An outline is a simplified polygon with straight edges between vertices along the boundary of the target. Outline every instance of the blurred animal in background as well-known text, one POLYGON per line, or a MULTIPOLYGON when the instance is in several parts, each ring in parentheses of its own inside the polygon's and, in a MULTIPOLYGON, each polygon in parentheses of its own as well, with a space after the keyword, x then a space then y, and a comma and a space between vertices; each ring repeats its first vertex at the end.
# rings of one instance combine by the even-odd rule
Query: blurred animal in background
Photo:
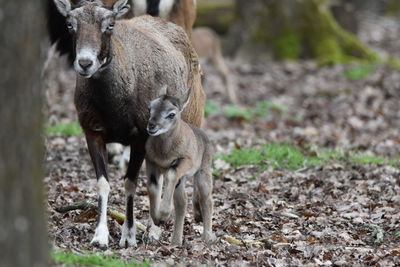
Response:
POLYGON ((130 159, 125 177, 126 215, 121 231, 120 246, 136 246, 136 232, 134 220, 134 198, 139 172, 145 156, 145 143, 148 136, 146 129, 149 114, 148 107, 150 101, 158 96, 161 85, 168 85, 169 93, 183 103, 189 98, 189 102, 182 113, 182 119, 199 127, 203 121, 205 97, 202 88, 198 58, 187 36, 181 27, 150 16, 143 16, 127 20, 120 20, 129 10, 128 0, 117 0, 113 6, 106 6, 100 0, 82 1, 72 6, 70 0, 54 0, 60 14, 65 17, 65 26, 72 38, 71 51, 65 51, 73 56, 73 65, 77 75, 74 100, 80 123, 85 135, 89 152, 96 172, 99 209, 99 217, 92 243, 104 247, 108 246, 107 206, 110 187, 108 180, 106 143, 116 142, 131 147, 130 159))
POLYGON ((221 44, 220 39, 216 32, 211 29, 207 27, 198 27, 193 30, 192 37, 192 43, 201 61, 211 61, 215 66, 220 73, 222 77, 224 83, 226 96, 228 97, 229 101, 234 104, 238 104, 236 93, 232 82, 229 70, 223 58, 221 51, 221 44))
POLYGON ((182 27, 190 38, 192 33, 192 29, 194 22, 196 18, 196 0, 132 0, 134 16, 138 16, 142 15, 147 14, 154 16, 158 16, 164 19, 172 22, 182 27))

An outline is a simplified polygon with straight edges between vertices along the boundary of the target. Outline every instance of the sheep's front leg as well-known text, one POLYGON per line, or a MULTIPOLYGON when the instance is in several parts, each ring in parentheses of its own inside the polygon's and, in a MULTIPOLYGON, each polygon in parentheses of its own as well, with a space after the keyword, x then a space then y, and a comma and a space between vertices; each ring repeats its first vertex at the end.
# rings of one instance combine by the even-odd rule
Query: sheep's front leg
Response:
POLYGON ((90 135, 92 134, 86 134, 86 139, 90 155, 95 169, 97 180, 98 202, 98 222, 93 239, 92 238, 91 244, 97 245, 101 247, 108 247, 108 239, 109 233, 107 223, 107 210, 108 198, 110 187, 108 182, 107 169, 107 152, 105 144, 103 140, 100 136, 90 135))
POLYGON ((121 238, 119 244, 121 247, 125 247, 129 246, 136 247, 136 228, 134 220, 134 197, 136 189, 139 172, 144 159, 145 153, 145 147, 144 149, 145 140, 137 140, 134 145, 131 145, 131 150, 130 159, 127 172, 125 181, 126 205, 126 217, 123 225, 122 226, 122 231, 121 238))
POLYGON ((183 233, 184 219, 186 214, 187 206, 187 196, 185 190, 185 185, 186 179, 183 177, 178 183, 175 190, 174 195, 175 218, 173 235, 172 236, 172 242, 170 242, 174 245, 178 245, 178 246, 182 245, 182 239, 183 233))
POLYGON ((172 211, 172 204, 174 192, 179 180, 189 172, 193 165, 191 161, 187 159, 180 159, 175 166, 170 168, 165 175, 165 185, 159 211, 156 218, 159 222, 166 221, 169 217, 172 211))
MULTIPOLYGON (((148 179, 147 186, 148 191, 149 195, 150 207, 149 224, 150 228, 149 233, 149 237, 150 241, 159 240, 161 234, 161 230, 154 222, 156 219, 160 204, 161 200, 162 191, 163 183, 163 175, 161 175, 159 168, 153 163, 146 159, 146 170, 148 179)), ((158 220, 157 223, 158 225, 158 220)))

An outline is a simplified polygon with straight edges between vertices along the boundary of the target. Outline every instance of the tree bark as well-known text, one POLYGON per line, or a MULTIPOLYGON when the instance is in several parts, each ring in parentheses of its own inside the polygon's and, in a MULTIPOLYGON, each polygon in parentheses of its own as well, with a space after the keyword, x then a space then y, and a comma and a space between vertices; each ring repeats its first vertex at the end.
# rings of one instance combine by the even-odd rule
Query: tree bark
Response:
POLYGON ((332 14, 327 0, 269 0, 255 1, 237 0, 237 14, 238 22, 234 28, 229 43, 233 44, 230 51, 237 51, 237 56, 249 59, 255 58, 259 59, 272 55, 273 58, 282 59, 314 58, 323 63, 332 63, 345 62, 353 59, 370 60, 378 60, 378 56, 354 35, 341 27, 335 19, 332 14))
POLYGON ((44 203, 42 183, 43 142, 41 137, 42 125, 41 105, 42 95, 40 88, 40 70, 42 65, 40 43, 43 37, 44 23, 43 5, 42 1, 9 0, 0 0, 0 53, 1 57, 0 72, 0 212, 0 266, 48 266, 48 246, 46 228, 46 223, 44 217, 44 203))

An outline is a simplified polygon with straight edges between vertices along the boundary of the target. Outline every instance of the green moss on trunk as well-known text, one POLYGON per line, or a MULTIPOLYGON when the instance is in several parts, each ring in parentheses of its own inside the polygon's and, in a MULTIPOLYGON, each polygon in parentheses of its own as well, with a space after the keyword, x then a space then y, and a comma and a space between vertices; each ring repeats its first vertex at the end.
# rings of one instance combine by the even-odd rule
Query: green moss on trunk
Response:
POLYGON ((385 14, 394 16, 399 14, 400 12, 400 0, 389 0, 386 4, 385 10, 385 14))
POLYGON ((283 29, 282 33, 273 40, 272 39, 273 51, 274 54, 277 59, 288 59, 292 60, 297 59, 300 57, 302 49, 301 44, 301 34, 292 28, 288 27, 283 29))
POLYGON ((235 20, 235 14, 234 10, 235 6, 233 0, 225 0, 221 1, 209 0, 203 0, 201 1, 197 1, 197 15, 195 23, 195 27, 202 26, 213 28, 217 33, 222 34, 226 34, 234 22, 235 20))
POLYGON ((257 13, 254 17, 258 22, 252 36, 252 41, 259 44, 265 44, 266 48, 270 49, 274 57, 278 59, 297 59, 301 57, 309 57, 314 58, 322 64, 329 64, 347 62, 354 59, 359 60, 378 61, 379 57, 373 50, 359 40, 356 36, 342 28, 336 21, 330 11, 328 4, 326 0, 277 1, 270 0, 264 0, 262 5, 258 8, 257 13))

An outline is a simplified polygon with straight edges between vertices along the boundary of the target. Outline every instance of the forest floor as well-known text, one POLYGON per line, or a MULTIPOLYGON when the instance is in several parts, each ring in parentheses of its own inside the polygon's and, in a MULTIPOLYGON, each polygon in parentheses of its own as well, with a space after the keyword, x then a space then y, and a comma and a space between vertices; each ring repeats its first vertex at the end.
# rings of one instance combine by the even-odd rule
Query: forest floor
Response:
MULTIPOLYGON (((400 73, 388 67, 377 65, 359 65, 320 67, 311 62, 295 63, 269 63, 258 65, 230 65, 242 106, 233 106, 225 103, 220 77, 214 73, 212 65, 206 67, 205 88, 209 99, 205 129, 215 148, 213 199, 215 207, 213 225, 217 240, 209 248, 201 240, 201 225, 194 223, 191 204, 186 218, 183 247, 168 247, 172 224, 168 224, 158 244, 147 244, 145 234, 138 229, 138 248, 119 249, 120 226, 115 220, 109 219, 111 239, 109 248, 105 253, 126 259, 145 260, 169 264, 181 263, 196 266, 200 263, 204 264, 293 266, 304 265, 362 266, 367 265, 394 266, 400 262, 400 172, 399 167, 400 143, 400 89, 400 73), (240 244, 232 244, 226 235, 236 238, 240 244), (245 240, 260 241, 254 245, 245 240)), ((98 251, 89 245, 96 225, 95 217, 77 221, 80 211, 73 211, 65 214, 56 212, 54 208, 85 200, 96 203, 96 194, 94 174, 83 135, 47 134, 46 139, 46 182, 48 194, 49 228, 55 248, 71 250, 75 252, 98 251)), ((51 97, 49 121, 67 124, 77 119, 71 104, 71 94, 64 93, 61 97, 51 97)), ((115 162, 111 162, 109 168, 111 187, 110 208, 124 212, 123 173, 115 162)), ((144 175, 142 171, 135 201, 136 219, 146 225, 149 207, 144 175)), ((61 75, 74 77, 72 72, 66 72, 61 75)))
MULTIPOLYGON (((54 250, 85 254, 96 252, 129 261, 141 262, 147 260, 164 265, 174 265, 281 266, 400 266, 400 72, 387 66, 372 64, 341 65, 322 67, 313 62, 283 63, 270 62, 250 65, 229 63, 241 106, 229 105, 224 98, 222 83, 213 66, 206 65, 204 87, 208 97, 206 122, 204 128, 215 148, 213 197, 214 207, 213 229, 217 240, 207 247, 201 240, 201 225, 194 222, 190 203, 184 226, 184 243, 182 247, 170 247, 169 242, 173 226, 168 222, 158 244, 147 243, 147 234, 137 229, 138 248, 119 249, 120 224, 109 217, 110 247, 105 251, 89 246, 96 224, 96 216, 81 217, 81 211, 58 213, 55 208, 84 200, 96 203, 96 181, 84 138, 75 127, 76 117, 72 101, 74 73, 58 61, 48 63, 51 71, 46 78, 48 124, 46 137, 45 180, 48 197, 49 230, 54 250)), ((111 188, 109 207, 120 212, 124 212, 124 198, 123 173, 116 161, 110 161, 109 168, 111 188)), ((135 200, 135 218, 143 224, 147 225, 149 205, 145 184, 146 178, 142 170, 135 200)), ((190 197, 192 190, 189 182, 188 191, 190 197)))

